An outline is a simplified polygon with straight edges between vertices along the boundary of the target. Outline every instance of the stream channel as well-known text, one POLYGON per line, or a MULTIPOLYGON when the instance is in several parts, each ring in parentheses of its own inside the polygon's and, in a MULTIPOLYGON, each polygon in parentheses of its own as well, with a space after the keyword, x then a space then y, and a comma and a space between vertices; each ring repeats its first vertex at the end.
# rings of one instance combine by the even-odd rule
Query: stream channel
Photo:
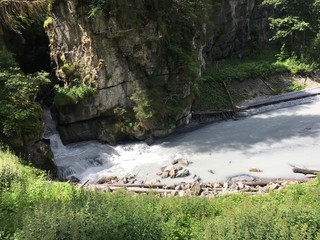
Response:
POLYGON ((92 184, 104 176, 115 176, 122 177, 128 174, 136 175, 136 179, 151 182, 160 179, 162 183, 192 182, 195 175, 201 178, 203 182, 221 182, 231 180, 249 180, 253 178, 272 179, 276 178, 291 179, 303 178, 305 176, 291 172, 293 167, 313 169, 320 169, 320 102, 319 89, 297 93, 257 100, 239 105, 247 110, 241 112, 237 121, 231 120, 208 124, 192 129, 181 131, 165 139, 157 140, 151 147, 143 142, 130 143, 112 146, 93 141, 80 142, 63 146, 56 128, 56 123, 52 120, 48 110, 46 116, 46 132, 44 137, 50 139, 55 162, 57 166, 60 177, 67 178, 74 175, 82 182, 89 180, 92 184), (162 179, 156 174, 161 171, 161 167, 170 165, 173 159, 183 158, 192 163, 187 168, 190 172, 190 176, 182 178, 169 179, 162 179), (261 170, 261 172, 250 172, 254 168, 261 170))

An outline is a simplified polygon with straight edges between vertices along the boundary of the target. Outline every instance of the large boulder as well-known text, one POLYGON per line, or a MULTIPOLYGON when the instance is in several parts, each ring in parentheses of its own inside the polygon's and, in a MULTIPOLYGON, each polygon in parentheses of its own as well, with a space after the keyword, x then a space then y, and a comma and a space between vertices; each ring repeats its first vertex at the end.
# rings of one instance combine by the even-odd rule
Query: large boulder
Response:
POLYGON ((32 145, 27 147, 24 153, 26 159, 28 159, 31 163, 35 167, 43 170, 50 173, 51 176, 55 177, 57 173, 57 169, 53 161, 53 154, 50 147, 50 141, 45 139, 43 139, 36 142, 32 145))

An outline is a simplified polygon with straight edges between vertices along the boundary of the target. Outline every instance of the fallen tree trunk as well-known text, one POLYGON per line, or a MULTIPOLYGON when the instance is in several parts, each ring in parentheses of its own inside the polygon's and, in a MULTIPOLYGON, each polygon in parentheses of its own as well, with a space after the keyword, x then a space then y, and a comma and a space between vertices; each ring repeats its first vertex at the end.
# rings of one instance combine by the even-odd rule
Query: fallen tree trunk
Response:
POLYGON ((86 180, 81 186, 80 184, 80 188, 84 188, 89 182, 89 180, 86 180))
POLYGON ((320 172, 319 170, 301 169, 303 168, 293 168, 293 172, 296 173, 300 173, 306 175, 308 174, 315 175, 319 174, 320 172))
POLYGON ((122 188, 124 187, 119 187, 109 186, 109 188, 113 191, 115 191, 121 189, 126 189, 128 191, 138 193, 146 193, 150 192, 159 193, 170 193, 175 192, 175 190, 163 189, 149 188, 133 187, 128 187, 122 188))
MULTIPOLYGON (((269 180, 253 181, 243 181, 242 183, 245 185, 252 186, 250 187, 262 186, 260 187, 266 186, 272 183, 277 184, 281 184, 285 182, 291 181, 293 180, 284 179, 280 179, 282 180, 269 180)), ((310 179, 297 179, 293 181, 295 181, 299 183, 304 183, 310 181, 310 179)))
POLYGON ((175 185, 158 184, 120 184, 117 183, 113 184, 107 184, 111 187, 132 187, 145 188, 149 189, 164 188, 164 187, 168 189, 174 189, 175 187, 175 185))

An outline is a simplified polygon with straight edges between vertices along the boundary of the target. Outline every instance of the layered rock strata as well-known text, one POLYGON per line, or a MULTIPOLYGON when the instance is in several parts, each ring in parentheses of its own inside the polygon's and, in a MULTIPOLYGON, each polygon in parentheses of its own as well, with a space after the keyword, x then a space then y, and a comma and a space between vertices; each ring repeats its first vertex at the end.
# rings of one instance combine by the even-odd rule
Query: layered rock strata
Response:
POLYGON ((192 104, 197 95, 197 87, 203 67, 217 59, 229 56, 249 42, 262 42, 266 39, 264 30, 265 25, 263 13, 258 11, 258 0, 226 0, 209 2, 205 1, 191 1, 182 7, 178 1, 153 1, 134 4, 126 2, 123 6, 115 1, 105 1, 103 6, 92 6, 85 1, 75 0, 57 1, 53 4, 51 16, 45 25, 50 41, 52 59, 56 66, 56 73, 66 88, 85 86, 94 87, 94 94, 73 103, 55 104, 55 114, 63 142, 68 143, 84 140, 96 139, 104 142, 113 143, 129 136, 140 139, 150 139, 167 136, 182 124, 188 123, 192 104))

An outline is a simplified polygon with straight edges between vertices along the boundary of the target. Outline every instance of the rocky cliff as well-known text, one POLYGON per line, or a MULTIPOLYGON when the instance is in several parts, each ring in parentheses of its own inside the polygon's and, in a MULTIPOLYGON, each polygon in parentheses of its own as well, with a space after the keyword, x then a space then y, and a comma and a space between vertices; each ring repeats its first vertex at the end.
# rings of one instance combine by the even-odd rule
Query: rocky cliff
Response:
POLYGON ((208 30, 208 43, 204 53, 207 62, 212 63, 216 60, 232 56, 235 57, 242 58, 245 53, 242 48, 247 48, 251 50, 258 49, 263 45, 267 43, 270 36, 268 17, 268 9, 260 7, 262 0, 222 0, 220 6, 220 10, 218 15, 212 15, 211 20, 215 24, 210 28, 208 30))
POLYGON ((266 38, 264 33, 266 16, 257 8, 258 0, 180 1, 118 1, 114 0, 89 2, 82 0, 55 0, 52 6, 51 15, 44 24, 50 39, 51 56, 56 68, 56 73, 61 82, 54 106, 55 115, 59 125, 59 130, 64 143, 93 139, 115 144, 119 139, 130 136, 140 139, 166 136, 180 125, 188 122, 192 103, 197 94, 197 85, 201 75, 201 68, 217 59, 229 56, 238 51, 247 43, 262 43, 266 38), (90 88, 90 94, 81 94, 90 88), (76 97, 69 101, 72 96, 76 97))
POLYGON ((4 34, 2 26, 0 24, 0 50, 5 50, 5 49, 4 34))

